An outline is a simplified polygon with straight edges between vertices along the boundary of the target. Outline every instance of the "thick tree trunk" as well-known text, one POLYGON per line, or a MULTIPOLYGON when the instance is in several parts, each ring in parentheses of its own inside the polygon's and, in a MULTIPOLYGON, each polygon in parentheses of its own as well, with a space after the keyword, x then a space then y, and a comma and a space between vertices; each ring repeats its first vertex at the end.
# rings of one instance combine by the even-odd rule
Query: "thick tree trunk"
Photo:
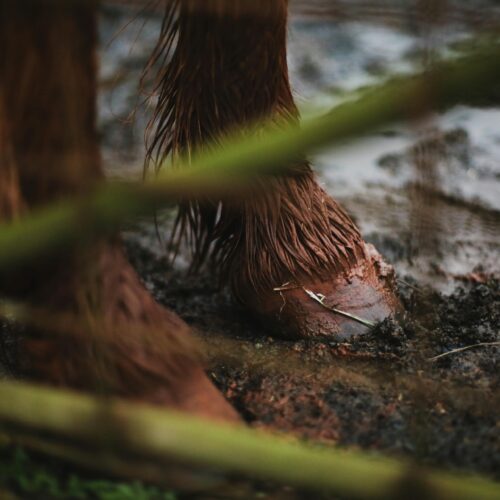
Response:
MULTIPOLYGON (((27 375, 53 384, 128 396, 218 418, 235 419, 236 414, 208 380, 202 369, 187 326, 181 319, 155 302, 125 258, 119 241, 107 241, 54 259, 40 262, 15 277, 21 285, 8 289, 33 307, 32 327, 22 345, 25 371, 27 375)), ((96 67, 97 23, 96 5, 93 1, 71 2, 0 0, 0 45, 3 54, 0 61, 1 167, 0 174, 3 217, 11 217, 20 207, 20 192, 30 208, 90 190, 102 177, 96 126, 96 67)))
POLYGON ((98 143, 95 127, 96 79, 96 37, 95 6, 92 0, 84 2, 46 2, 38 0, 25 0, 21 2, 2 0, 1 4, 0 33, 2 91, 10 128, 13 151, 19 168, 22 191, 30 205, 42 203, 81 192, 101 178, 98 143))
MULTIPOLYGON (((95 49, 97 40, 95 10, 95 2, 58 2, 38 0, 0 0, 0 104, 2 140, 2 186, 0 191, 5 216, 12 217, 21 209, 21 198, 26 201, 26 210, 83 192, 102 178, 97 135, 95 127, 96 75, 95 49)), ((42 296, 56 282, 68 282, 69 269, 76 268, 77 253, 44 260, 44 267, 38 263, 13 276, 3 276, 3 287, 22 295, 42 296)))
POLYGON ((11 140, 5 108, 3 100, 3 93, 0 86, 0 221, 9 221, 15 219, 22 212, 24 205, 19 186, 19 182, 11 140))
MULTIPOLYGON (((389 273, 380 273, 374 268, 383 263, 377 253, 364 243, 358 230, 347 214, 318 184, 307 160, 299 159, 280 175, 257 178, 257 194, 239 203, 216 200, 181 204, 177 238, 191 230, 194 243, 194 267, 198 267, 207 257, 212 259, 212 266, 223 280, 229 282, 236 297, 266 318, 271 317, 278 321, 278 331, 294 336, 341 334, 342 330, 359 331, 346 324, 345 317, 335 316, 311 300, 302 288, 306 286, 337 301, 350 312, 362 313, 370 320, 381 319, 393 310, 396 302, 392 295, 389 273)), ((294 102, 289 82, 286 53, 288 0, 178 0, 168 4, 161 36, 152 61, 168 61, 160 70, 157 84, 159 99, 153 122, 155 134, 150 144, 150 159, 157 162, 169 156, 176 157, 213 143, 229 132, 264 119, 274 120, 277 124, 298 120, 298 112, 294 102)))

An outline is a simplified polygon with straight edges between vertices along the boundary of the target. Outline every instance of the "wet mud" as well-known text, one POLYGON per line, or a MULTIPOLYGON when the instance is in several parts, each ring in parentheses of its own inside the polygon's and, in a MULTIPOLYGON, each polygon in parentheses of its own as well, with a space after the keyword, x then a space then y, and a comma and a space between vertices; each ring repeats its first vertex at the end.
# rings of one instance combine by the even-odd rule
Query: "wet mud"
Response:
MULTIPOLYGON (((250 425, 317 441, 375 450, 446 468, 480 472, 500 478, 499 345, 484 345, 438 358, 432 358, 473 344, 490 344, 499 341, 500 164, 500 110, 493 102, 483 109, 459 106, 441 115, 432 115, 421 124, 395 124, 311 158, 324 187, 349 210, 364 235, 396 269, 405 315, 396 322, 389 322, 348 343, 329 340, 296 342, 273 339, 274 333, 238 306, 207 272, 188 275, 189 252, 184 248, 173 266, 165 249, 168 239, 171 213, 157 225, 164 242, 159 243, 153 222, 147 221, 125 233, 129 254, 147 285, 159 301, 175 310, 192 326, 206 351, 208 372, 217 385, 250 425)), ((304 112, 335 105, 347 90, 382 81, 388 74, 420 70, 429 53, 453 54, 467 37, 487 28, 476 15, 476 25, 467 16, 429 26, 407 13, 389 18, 366 19, 356 14, 351 21, 302 16, 292 5, 288 59, 295 95, 304 112)), ((128 13, 108 10, 102 17, 103 90, 100 110, 105 158, 110 175, 140 175, 143 155, 142 134, 149 109, 135 109, 138 62, 148 55, 159 21, 154 16, 134 24, 108 45, 112 33, 124 25, 128 13), (134 124, 127 120, 131 109, 136 111, 134 124)), ((497 11, 491 7, 484 19, 496 20, 497 11)))
MULTIPOLYGON (((219 388, 250 425, 272 431, 291 433, 298 437, 333 445, 337 444, 385 452, 393 455, 414 459, 420 463, 454 469, 481 472, 500 479, 500 354, 498 326, 500 322, 500 281, 479 272, 464 278, 451 295, 444 295, 429 287, 422 287, 409 275, 399 282, 399 291, 406 313, 396 320, 387 320, 365 334, 348 342, 337 342, 333 339, 302 341, 286 341, 273 338, 274 333, 250 317, 222 291, 208 274, 190 276, 169 266, 168 261, 151 252, 152 227, 143 226, 142 233, 130 233, 126 239, 129 254, 149 288, 159 301, 175 310, 194 328, 207 356, 208 372, 219 388), (453 351, 476 343, 482 345, 462 351, 453 351)), ((390 242, 379 241, 379 250, 394 259, 394 250, 390 242)))

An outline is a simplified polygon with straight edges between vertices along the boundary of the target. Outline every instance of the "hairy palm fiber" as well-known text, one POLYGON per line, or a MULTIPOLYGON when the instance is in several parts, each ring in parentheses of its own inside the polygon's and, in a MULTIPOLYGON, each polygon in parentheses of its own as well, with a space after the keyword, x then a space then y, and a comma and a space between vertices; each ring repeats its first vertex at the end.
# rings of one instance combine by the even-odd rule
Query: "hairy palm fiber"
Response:
POLYGON ((3 98, 4 94, 0 86, 0 220, 11 220, 17 217, 21 213, 24 204, 22 198, 19 186, 18 174, 16 168, 10 134, 8 130, 8 125, 3 98))
MULTIPOLYGON (((146 71, 159 67, 156 83, 158 102, 151 124, 152 137, 148 144, 149 162, 158 167, 167 158, 175 162, 181 155, 189 157, 192 151, 216 143, 225 134, 267 118, 279 123, 299 120, 289 83, 286 54, 288 0, 177 0, 167 2, 160 39, 146 71)), ((231 284, 236 297, 245 288, 258 292, 267 291, 287 281, 313 277, 323 278, 346 269, 362 258, 363 252, 359 232, 345 212, 318 185, 307 160, 303 159, 291 165, 279 175, 261 177, 254 195, 240 203, 224 200, 187 201, 181 204, 173 239, 174 245, 185 235, 191 241, 194 256, 193 267, 197 268, 208 259, 220 277, 231 284)))
MULTIPOLYGON (((32 375, 55 384, 90 390, 98 389, 120 395, 148 398, 148 394, 156 392, 159 386, 170 391, 196 366, 199 355, 189 335, 187 325, 174 314, 158 305, 140 282, 139 277, 126 260, 120 247, 107 243, 98 245, 78 258, 78 270, 69 274, 67 282, 61 283, 60 276, 48 283, 52 293, 51 302, 43 310, 33 309, 32 332, 25 346, 30 355, 28 370, 32 375)), ((31 298, 34 304, 44 303, 39 294, 31 298)), ((45 286, 39 293, 47 292, 45 286)))
MULTIPOLYGON (((158 305, 151 297, 123 255, 119 241, 97 242, 93 248, 61 254, 52 259, 44 258, 12 276, 0 277, 1 293, 40 311, 26 321, 30 326, 21 344, 25 374, 55 384, 144 397, 160 388, 172 391, 162 399, 168 402, 177 387, 191 374, 202 372, 185 324, 177 316, 158 305), (41 324, 36 320, 39 315, 47 319, 41 324)), ((30 209, 63 197, 77 195, 89 189, 102 178, 95 121, 96 67, 95 57, 96 37, 96 10, 94 2, 50 2, 23 0, 0 0, 0 41, 2 53, 0 66, 0 217, 8 221, 20 207, 21 194, 30 209)))

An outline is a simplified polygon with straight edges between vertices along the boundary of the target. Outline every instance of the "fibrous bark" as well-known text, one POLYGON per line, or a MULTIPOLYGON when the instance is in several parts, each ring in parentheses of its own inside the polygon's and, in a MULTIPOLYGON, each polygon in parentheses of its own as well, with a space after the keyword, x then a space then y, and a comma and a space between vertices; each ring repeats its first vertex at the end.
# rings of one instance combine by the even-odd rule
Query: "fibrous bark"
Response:
POLYGON ((19 182, 11 140, 11 137, 8 128, 8 123, 3 100, 4 94, 0 86, 0 220, 12 220, 19 216, 22 211, 24 205, 19 186, 19 182))
MULTIPOLYGON (((175 158, 220 139, 225 134, 265 119, 274 119, 277 123, 297 121, 298 117, 289 82, 286 55, 287 17, 287 0, 249 2, 244 0, 228 1, 181 0, 176 2, 168 2, 161 37, 150 66, 162 60, 157 85, 159 92, 158 104, 153 121, 155 132, 149 146, 150 158, 158 165, 166 158, 175 158)), ((301 276, 320 277, 333 271, 340 271, 356 262, 363 254, 359 232, 343 209, 319 187, 307 160, 303 159, 291 165, 280 176, 267 176, 259 182, 259 194, 238 204, 215 200, 181 204, 178 224, 179 236, 189 228, 194 246, 194 267, 199 266, 209 255, 219 274, 232 283, 235 294, 249 285, 259 293, 301 276)))
MULTIPOLYGON (((280 124, 299 121, 290 86, 286 58, 287 14, 288 1, 282 0, 249 2, 244 0, 178 0, 167 4, 160 41, 147 69, 160 66, 157 80, 158 104, 151 125, 154 133, 149 145, 149 160, 158 167, 168 158, 174 163, 179 156, 189 157, 193 151, 209 147, 228 134, 265 120, 280 124)), ((276 310, 275 300, 270 308, 266 306, 274 290, 286 283, 303 284, 329 282, 356 269, 357 274, 371 274, 370 250, 363 241, 358 230, 346 212, 319 186, 307 160, 300 158, 281 169, 280 174, 261 176, 255 182, 253 194, 240 202, 225 200, 201 200, 181 203, 173 242, 186 235, 190 237, 194 251, 193 268, 198 268, 206 259, 210 261, 218 276, 230 283, 235 296, 248 305, 258 303, 256 308, 276 310)))
MULTIPOLYGON (((189 334, 188 326, 178 317, 155 302, 125 258, 118 238, 97 242, 93 245, 38 262, 2 283, 2 292, 22 300, 34 310, 29 329, 21 344, 23 371, 27 376, 61 386, 118 394, 221 418, 233 419, 237 416, 208 380, 201 367, 199 355, 189 334)), ((0 77, 0 102, 3 106, 1 143, 2 163, 1 176, 9 178, 14 193, 21 193, 30 210, 40 205, 87 192, 103 179, 96 126, 96 74, 97 12, 95 2, 57 2, 0 0, 0 38, 2 53, 0 77)), ((11 195, 4 204, 12 208, 11 195)), ((11 218, 5 209, 2 216, 11 218)))

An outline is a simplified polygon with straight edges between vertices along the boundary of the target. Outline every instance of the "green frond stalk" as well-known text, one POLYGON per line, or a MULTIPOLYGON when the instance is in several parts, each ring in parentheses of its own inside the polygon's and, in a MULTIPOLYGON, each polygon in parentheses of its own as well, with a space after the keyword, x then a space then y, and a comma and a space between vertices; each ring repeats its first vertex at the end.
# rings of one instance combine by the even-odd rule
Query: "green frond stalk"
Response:
POLYGON ((352 498, 374 499, 403 498, 410 489, 414 492, 416 487, 427 497, 458 500, 473 498, 477 500, 497 499, 500 495, 500 485, 476 476, 459 476, 419 469, 406 462, 363 453, 321 448, 273 436, 244 427, 218 424, 153 407, 144 406, 115 399, 101 399, 81 394, 35 386, 23 383, 1 382, 0 387, 0 420, 7 434, 11 428, 14 432, 27 431, 81 443, 94 449, 116 454, 120 457, 128 455, 165 464, 177 462, 219 469, 228 473, 241 473, 253 478, 273 480, 280 483, 335 493, 352 498))
POLYGON ((339 105, 323 116, 303 121, 299 127, 276 128, 265 124, 256 128, 253 133, 230 139, 201 156, 185 161, 185 168, 164 168, 156 179, 140 184, 121 185, 110 183, 104 185, 92 195, 81 200, 62 203, 38 211, 14 223, 0 225, 0 270, 21 265, 40 255, 69 245, 82 244, 94 236, 115 230, 124 220, 134 216, 150 214, 162 206, 190 196, 240 194, 249 180, 258 173, 274 173, 297 157, 363 134, 388 123, 416 119, 433 110, 444 110, 458 104, 481 105, 494 99, 500 100, 500 44, 494 39, 465 55, 454 60, 437 63, 430 71, 410 76, 395 77, 383 84, 365 89, 358 98, 339 105))

